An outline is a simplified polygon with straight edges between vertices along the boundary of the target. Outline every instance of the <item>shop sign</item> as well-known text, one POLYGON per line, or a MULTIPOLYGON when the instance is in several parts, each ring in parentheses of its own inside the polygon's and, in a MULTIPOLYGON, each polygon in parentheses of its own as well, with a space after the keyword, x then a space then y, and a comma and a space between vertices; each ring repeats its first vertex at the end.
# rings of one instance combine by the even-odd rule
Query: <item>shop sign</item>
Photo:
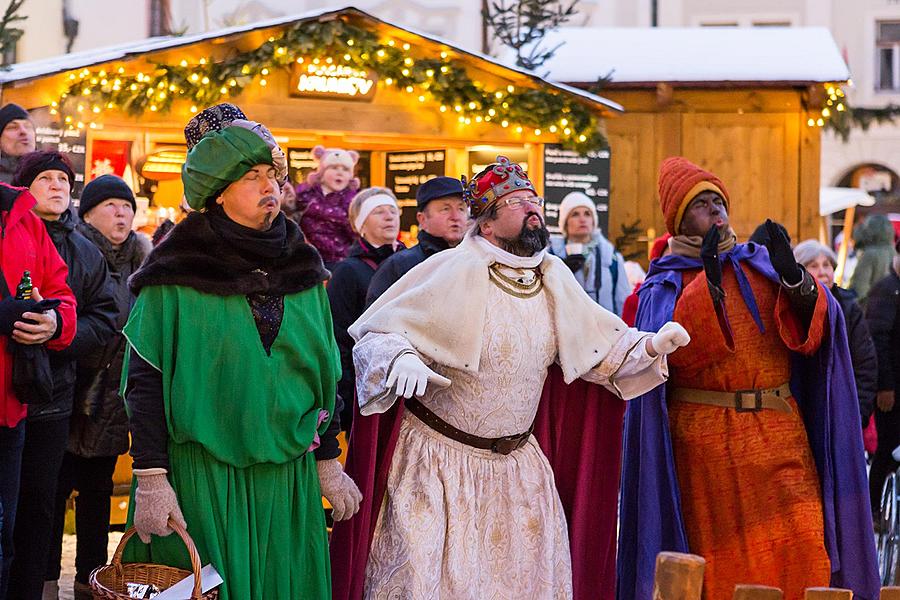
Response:
POLYGON ((374 71, 368 71, 341 64, 333 63, 305 61, 301 63, 293 63, 290 90, 291 96, 349 100, 371 101, 374 97, 376 89, 377 75, 374 71))
POLYGON ((80 196, 81 191, 85 183, 87 134, 85 128, 68 128, 59 122, 58 118, 51 115, 47 106, 29 110, 30 115, 35 127, 36 150, 57 151, 67 156, 72 163, 75 179, 71 186, 71 195, 76 198, 80 196))
POLYGON ((394 192, 401 210, 401 231, 409 231, 412 226, 416 224, 416 193, 420 185, 431 179, 445 174, 445 150, 422 150, 424 151, 392 152, 386 154, 385 169, 385 185, 394 192))
POLYGON ((547 226, 553 232, 559 232, 559 206, 565 196, 571 192, 576 191, 584 193, 596 204, 599 221, 599 228, 608 236, 610 168, 610 153, 607 148, 582 154, 570 150, 566 150, 555 144, 547 144, 544 148, 544 177, 545 215, 547 226))

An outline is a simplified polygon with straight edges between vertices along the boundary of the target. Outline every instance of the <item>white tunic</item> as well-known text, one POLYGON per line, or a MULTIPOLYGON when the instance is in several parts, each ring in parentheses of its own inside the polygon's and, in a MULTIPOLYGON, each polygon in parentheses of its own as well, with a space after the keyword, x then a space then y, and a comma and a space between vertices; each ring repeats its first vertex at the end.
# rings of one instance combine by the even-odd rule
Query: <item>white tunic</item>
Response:
MULTIPOLYGON (((366 573, 365 597, 375 599, 563 599, 572 597, 571 565, 565 518, 554 483, 553 472, 533 436, 526 445, 506 456, 458 443, 433 430, 407 411, 404 415, 375 532, 366 573)), ((437 389, 430 384, 421 402, 456 428, 487 439, 526 432, 534 420, 548 366, 557 359, 557 341, 552 322, 549 294, 542 292, 531 298, 518 298, 491 284, 488 293, 482 350, 477 374, 436 364, 428 365, 452 381, 450 388, 437 389)), ((366 413, 385 411, 397 398, 383 385, 394 358, 413 347, 399 334, 367 333, 354 348, 360 402, 366 413)), ((631 329, 606 359, 583 378, 617 389, 616 376, 628 381, 628 387, 649 390, 665 380, 665 359, 649 357, 644 350, 645 335, 631 329)))

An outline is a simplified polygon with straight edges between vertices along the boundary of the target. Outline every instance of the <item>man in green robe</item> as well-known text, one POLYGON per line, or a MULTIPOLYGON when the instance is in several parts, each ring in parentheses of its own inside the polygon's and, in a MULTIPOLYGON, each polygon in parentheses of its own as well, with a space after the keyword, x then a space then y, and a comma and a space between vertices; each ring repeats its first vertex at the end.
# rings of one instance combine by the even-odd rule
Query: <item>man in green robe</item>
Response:
POLYGON ((250 121, 232 104, 209 108, 192 119, 185 131, 189 150, 182 172, 186 200, 195 211, 169 233, 129 282, 138 298, 124 331, 130 347, 125 394, 129 410, 136 483, 131 519, 145 545, 131 544, 127 559, 190 568, 182 543, 166 524, 170 518, 186 524, 204 563, 212 563, 225 580, 218 597, 223 600, 324 599, 332 597, 322 494, 333 504, 335 520, 349 518, 359 508, 360 492, 338 464, 336 387, 341 371, 324 282, 328 274, 315 249, 305 243, 298 227, 279 212, 279 186, 285 174, 284 156, 265 126, 250 121))

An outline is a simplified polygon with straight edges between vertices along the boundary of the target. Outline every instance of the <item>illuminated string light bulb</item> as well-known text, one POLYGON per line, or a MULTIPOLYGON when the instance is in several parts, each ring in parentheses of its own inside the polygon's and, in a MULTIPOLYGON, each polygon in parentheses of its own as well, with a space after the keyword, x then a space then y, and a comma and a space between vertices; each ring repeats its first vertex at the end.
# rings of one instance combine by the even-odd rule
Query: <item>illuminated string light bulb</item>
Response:
POLYGON ((462 106, 460 105, 456 105, 455 104, 454 109, 457 112, 461 112, 462 110, 462 106))
POLYGON ((376 51, 376 56, 379 58, 383 58, 385 55, 386 54, 384 50, 382 49, 380 49, 376 51))
POLYGON ((418 98, 419 102, 425 102, 425 98, 426 99, 424 95, 419 95, 418 98))
POLYGON ((426 76, 431 77, 433 77, 435 73, 433 69, 427 69, 426 72, 426 76))
POLYGON ((410 74, 410 73, 409 69, 404 68, 401 72, 403 76, 409 76, 410 74))
POLYGON ((269 74, 269 70, 268 68, 264 68, 260 71, 261 75, 265 76, 269 74))
POLYGON ((224 86, 223 85, 220 89, 220 93, 223 94, 223 95, 228 93, 228 88, 224 86))
POLYGON ((535 129, 534 132, 534 133, 536 136, 540 136, 542 133, 543 132, 539 129, 535 129))
POLYGON ((182 59, 179 64, 180 64, 181 67, 186 67, 188 66, 188 62, 184 59, 182 59))
POLYGON ((841 112, 845 110, 845 106, 841 103, 839 103, 836 108, 839 112, 841 112))
POLYGON ((810 128, 811 127, 815 126, 815 121, 813 118, 809 118, 807 122, 807 124, 810 128))
POLYGON ((199 64, 201 65, 205 65, 207 61, 206 58, 202 58, 199 60, 199 64))
POLYGON ((475 121, 479 123, 483 121, 483 118, 480 116, 476 116, 475 119, 475 121))
POLYGON ((490 116, 495 116, 496 114, 496 113, 495 109, 492 108, 488 110, 489 117, 490 116))
POLYGON ((468 103, 468 107, 470 110, 474 110, 477 106, 477 105, 474 101, 468 103))
MULTIPOLYGON (((243 75, 249 74, 250 70, 249 66, 245 64, 242 68, 241 71, 243 75)), ((298 59, 298 62, 302 62, 302 59, 298 59)), ((193 80, 193 75, 192 78, 193 80)))
POLYGON ((402 47, 404 51, 408 51, 410 48, 410 44, 406 43, 404 43, 402 47))
POLYGON ((465 119, 465 117, 461 116, 458 117, 458 122, 460 123, 464 123, 465 119))
POLYGON ((512 93, 515 91, 515 87, 512 85, 508 85, 507 87, 507 91, 510 93, 512 93))
POLYGON ((92 108, 92 112, 96 114, 100 113, 101 111, 100 107, 98 106, 93 106, 92 108))
POLYGON ((260 86, 265 87, 267 84, 267 80, 265 79, 260 79, 261 80, 259 82, 260 86))
POLYGON ((156 110, 157 112, 157 106, 155 104, 151 104, 150 106, 150 110, 155 112, 156 110))
POLYGON ((385 80, 386 85, 392 85, 393 83, 393 79, 389 77, 385 80))
POLYGON ((387 44, 392 47, 395 46, 395 41, 391 39, 392 40, 388 40, 387 44))
POLYGON ((84 123, 80 121, 77 124, 77 128, 79 129, 83 129, 84 127, 84 123))
POLYGON ((121 66, 117 69, 117 73, 120 74, 124 74, 125 70, 123 66, 122 68, 121 66))
POLYGON ((89 125, 90 128, 92 129, 96 129, 96 124, 93 122, 92 121, 89 125))
POLYGON ((822 118, 818 118, 816 121, 816 125, 820 127, 824 126, 824 121, 822 118))
POLYGON ((831 115, 830 111, 826 106, 822 111, 822 116, 827 118, 828 117, 831 115))
POLYGON ((465 119, 465 124, 471 124, 471 118, 467 117, 465 119))
POLYGON ((192 105, 190 108, 190 112, 192 113, 196 113, 198 109, 196 105, 192 105))
POLYGON ((352 38, 347 40, 347 44, 348 46, 352 46, 356 43, 355 42, 352 38))
POLYGON ((441 105, 440 108, 440 112, 442 112, 442 113, 447 111, 447 107, 445 105, 441 105))
POLYGON ((281 56, 285 55, 287 51, 285 47, 278 47, 276 50, 276 55, 281 56))
POLYGON ((228 81, 229 85, 229 86, 234 87, 237 85, 237 81, 234 79, 232 79, 228 81))
POLYGON ((551 133, 555 133, 557 131, 557 127, 554 125, 552 125, 548 128, 551 133))
POLYGON ((443 51, 440 54, 440 58, 442 59, 446 59, 448 56, 447 52, 443 51))
POLYGON ((412 66, 414 62, 411 58, 408 57, 404 59, 404 64, 407 66, 412 66))
MULTIPOLYGON (((296 63, 298 64, 302 64, 304 61, 305 60, 301 57, 299 57, 296 59, 296 63)), ((242 70, 243 72, 243 69, 242 70)))
POLYGON ((66 116, 65 119, 65 123, 67 123, 67 124, 72 122, 72 117, 70 116, 66 116))
POLYGON ((503 120, 502 122, 501 120, 501 126, 504 128, 508 127, 509 124, 507 120, 503 120))
POLYGON ((441 65, 440 71, 445 74, 449 72, 449 67, 445 65, 443 65, 442 67, 441 65))
POLYGON ((346 61, 350 61, 351 59, 351 55, 349 54, 345 54, 344 53, 343 58, 346 61))
POLYGON ((195 82, 199 79, 199 75, 197 73, 193 73, 190 77, 190 80, 194 82, 195 82))
POLYGON ((171 84, 168 89, 169 89, 170 92, 174 92, 178 89, 177 88, 174 84, 171 84))
POLYGON ((564 127, 568 125, 568 121, 566 118, 562 118, 560 121, 560 125, 564 126, 564 127))
POLYGON ((333 63, 333 59, 330 57, 326 57, 325 63, 326 62, 327 64, 331 64, 333 63))
POLYGON ((588 139, 587 138, 584 134, 578 136, 580 137, 578 138, 580 142, 584 142, 588 139))
POLYGON ((568 136, 569 135, 571 134, 571 129, 567 127, 567 128, 564 129, 563 133, 568 136))
POLYGON ((518 133, 522 133, 523 129, 523 127, 521 126, 517 126, 516 128, 516 132, 518 133))
POLYGON ((410 86, 406 86, 405 90, 407 93, 411 93, 413 92, 413 88, 410 84, 410 86))

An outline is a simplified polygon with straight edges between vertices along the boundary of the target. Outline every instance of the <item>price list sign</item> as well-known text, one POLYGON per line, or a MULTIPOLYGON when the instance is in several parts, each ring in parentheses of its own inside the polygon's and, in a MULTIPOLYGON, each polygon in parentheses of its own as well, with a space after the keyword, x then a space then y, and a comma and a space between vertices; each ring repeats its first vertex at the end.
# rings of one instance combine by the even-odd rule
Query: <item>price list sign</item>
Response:
POLYGON ((385 164, 385 185, 394 192, 401 210, 401 230, 409 231, 412 226, 416 224, 416 203, 415 199, 417 190, 420 185, 433 178, 445 175, 445 150, 430 150, 428 151, 400 152, 387 153, 385 164))
POLYGON ((608 234, 610 167, 610 153, 608 148, 583 154, 565 149, 558 145, 549 144, 544 146, 544 175, 545 217, 548 228, 554 232, 560 232, 559 215, 559 206, 565 196, 572 192, 583 192, 596 204, 599 221, 598 225, 604 234, 608 234))

